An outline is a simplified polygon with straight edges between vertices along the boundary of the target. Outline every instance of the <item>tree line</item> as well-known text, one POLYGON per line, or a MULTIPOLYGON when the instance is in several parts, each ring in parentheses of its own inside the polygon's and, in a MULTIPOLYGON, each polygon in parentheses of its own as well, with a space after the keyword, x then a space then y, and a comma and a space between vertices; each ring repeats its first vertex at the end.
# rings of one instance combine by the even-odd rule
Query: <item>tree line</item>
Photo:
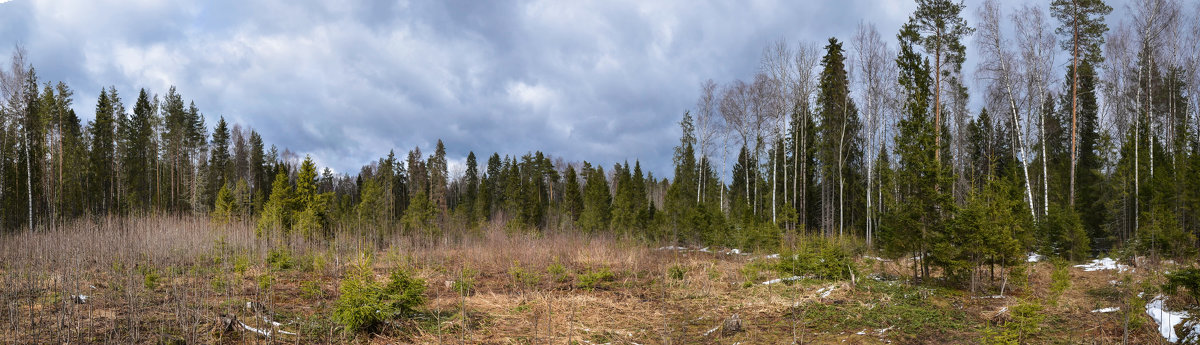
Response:
POLYGON ((1200 216, 1200 58, 1186 43, 1200 40, 1197 15, 1173 0, 1135 0, 1129 19, 1110 31, 1104 19, 1113 10, 1101 0, 1056 0, 1049 6, 1023 5, 1007 14, 996 0, 986 1, 971 13, 960 1, 917 0, 917 9, 890 40, 871 24, 861 24, 850 42, 831 37, 825 44, 776 42, 764 49, 758 73, 746 80, 701 83, 696 107, 683 113, 671 180, 643 171, 638 161, 610 165, 551 157, 537 151, 518 156, 468 154, 464 171, 449 171, 445 148, 440 139, 428 156, 418 146, 400 157, 393 151, 351 174, 319 170, 312 158, 267 145, 255 130, 219 119, 210 129, 195 103, 186 102, 173 86, 162 96, 140 89, 130 112, 115 86, 100 90, 93 120, 83 124, 72 108, 74 91, 63 83, 41 82, 19 46, 0 78, 0 226, 7 230, 51 228, 78 217, 159 213, 205 215, 217 222, 252 222, 261 236, 328 236, 340 230, 386 235, 397 231, 436 238, 449 229, 471 229, 486 221, 503 221, 512 229, 557 230, 608 233, 655 242, 771 248, 790 236, 849 237, 893 257, 914 257, 914 276, 968 277, 988 265, 1016 265, 1029 250, 1074 260, 1121 249, 1164 256, 1194 256, 1200 216), (972 110, 970 83, 985 85, 973 93, 983 106, 972 110), (962 70, 970 52, 979 60, 975 71, 962 70), (974 53, 966 50, 967 39, 974 39, 974 53))

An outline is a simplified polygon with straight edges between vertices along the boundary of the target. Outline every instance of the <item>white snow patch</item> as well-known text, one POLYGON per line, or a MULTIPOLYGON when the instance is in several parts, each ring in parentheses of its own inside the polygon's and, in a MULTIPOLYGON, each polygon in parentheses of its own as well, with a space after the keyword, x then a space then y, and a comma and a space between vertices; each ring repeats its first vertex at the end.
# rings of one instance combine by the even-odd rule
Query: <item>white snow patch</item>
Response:
POLYGON ((700 252, 711 253, 711 252, 708 246, 703 248, 699 249, 700 252))
POLYGON ((264 316, 260 316, 261 319, 270 324, 274 327, 277 327, 275 328, 282 326, 282 324, 278 322, 273 321, 268 318, 264 316))
POLYGON ((865 335, 866 329, 864 329, 856 333, 856 335, 865 335))
POLYGON ((1032 263, 1041 261, 1044 257, 1043 256, 1036 253, 1034 253, 1030 252, 1026 261, 1032 263))
POLYGON ((1008 306, 1005 306, 1000 309, 992 316, 993 318, 998 317, 1008 311, 1008 306))
POLYGON ((763 282, 762 285, 768 285, 773 284, 780 283, 784 281, 794 281, 799 280, 804 278, 800 276, 791 276, 793 277, 783 278, 779 278, 763 282))
POLYGON ((1109 307, 1105 308, 1097 309, 1090 311, 1093 313, 1109 313, 1118 311, 1121 309, 1118 307, 1109 307))
POLYGON ((707 331, 702 335, 704 336, 708 336, 719 329, 720 327, 721 326, 717 326, 707 331))
MULTIPOLYGON (((1160 295, 1150 302, 1146 304, 1146 312, 1159 326, 1159 330, 1162 336, 1168 340, 1168 342, 1174 343, 1179 340, 1175 332, 1175 326, 1188 317, 1187 311, 1170 311, 1165 308, 1165 297, 1160 295)), ((1200 324, 1194 323, 1188 326, 1193 327, 1193 331, 1187 340, 1194 340, 1200 336, 1197 332, 1200 332, 1200 324)))
POLYGON ((1006 296, 1000 295, 992 295, 988 296, 981 296, 971 297, 974 299, 1002 299, 1006 298, 1006 296))
POLYGON ((258 329, 250 326, 243 323, 243 324, 240 325, 246 330, 257 333, 266 337, 271 337, 271 332, 258 329))
POLYGON ((764 258, 769 259, 776 259, 780 258, 780 255, 776 253, 777 254, 771 254, 764 256, 764 258))
POLYGON ((877 330, 878 334, 879 335, 881 336, 888 331, 894 328, 894 326, 889 326, 889 327, 877 330))
POLYGON ((656 249, 658 250, 673 250, 682 251, 687 250, 687 248, 679 246, 666 246, 662 247, 656 249))
POLYGON ((726 254, 735 255, 740 255, 743 253, 739 250, 741 249, 734 248, 727 251, 726 254))
POLYGON ((879 257, 864 255, 863 254, 863 258, 877 261, 886 262, 890 262, 891 260, 886 259, 879 257))
POLYGON ((1075 265, 1075 267, 1081 268, 1085 271, 1113 270, 1117 270, 1120 272, 1124 272, 1129 266, 1118 264, 1114 259, 1106 257, 1101 259, 1093 259, 1090 263, 1081 265, 1075 265))
POLYGON ((831 285, 827 287, 817 290, 817 293, 819 293, 821 298, 825 298, 829 296, 833 291, 836 287, 836 285, 831 285))
POLYGON ((71 298, 79 303, 83 304, 87 303, 87 301, 90 297, 90 296, 79 294, 81 295, 71 295, 71 298))

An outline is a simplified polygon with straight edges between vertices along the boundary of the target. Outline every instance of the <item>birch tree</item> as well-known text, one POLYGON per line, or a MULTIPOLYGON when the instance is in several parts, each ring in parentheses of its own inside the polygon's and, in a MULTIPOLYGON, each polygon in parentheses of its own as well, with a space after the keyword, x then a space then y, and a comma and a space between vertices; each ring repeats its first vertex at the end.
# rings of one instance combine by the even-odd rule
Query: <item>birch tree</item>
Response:
POLYGON ((697 192, 697 202, 703 202, 706 186, 709 181, 705 181, 707 165, 709 164, 714 141, 722 130, 722 126, 717 115, 719 103, 717 85, 711 78, 701 83, 701 92, 696 105, 697 109, 695 122, 697 132, 696 137, 700 165, 699 168, 697 192))
POLYGON ((1001 25, 1001 14, 998 3, 994 0, 987 0, 976 12, 978 20, 978 36, 976 36, 982 61, 978 67, 979 76, 999 84, 1007 104, 1012 123, 1016 128, 1014 134, 1018 139, 1017 143, 1018 157, 1021 162, 1023 175, 1025 182, 1025 198, 1032 216, 1035 218, 1032 191, 1028 169, 1029 158, 1026 149, 1027 136, 1021 134, 1026 133, 1021 127, 1021 119, 1019 102, 1028 101, 1019 94, 1017 85, 1020 77, 1015 70, 1014 57, 1004 37, 1001 25))
POLYGON ((867 149, 864 150, 866 167, 866 223, 865 234, 868 247, 873 244, 873 217, 874 207, 871 189, 875 163, 880 145, 879 138, 887 90, 895 78, 894 64, 890 63, 889 58, 896 55, 889 48, 873 24, 859 23, 854 40, 854 52, 859 72, 857 80, 860 88, 860 104, 866 104, 863 113, 865 117, 863 135, 867 149))

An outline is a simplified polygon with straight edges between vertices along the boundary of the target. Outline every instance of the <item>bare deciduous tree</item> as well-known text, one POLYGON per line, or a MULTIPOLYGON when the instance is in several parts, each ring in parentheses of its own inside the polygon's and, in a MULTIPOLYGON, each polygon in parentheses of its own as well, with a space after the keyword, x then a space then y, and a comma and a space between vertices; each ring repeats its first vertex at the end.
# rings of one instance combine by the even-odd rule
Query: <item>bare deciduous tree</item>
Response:
POLYGON ((1018 138, 1017 147, 1025 181, 1025 189, 1026 198, 1031 214, 1035 219, 1032 191, 1028 170, 1028 163, 1029 159, 1025 148, 1027 139, 1026 132, 1021 129, 1021 119, 1018 102, 1029 102, 1028 94, 1019 94, 1016 85, 1022 77, 1015 70, 1013 54, 1009 50, 1008 44, 1004 39, 1000 21, 1001 15, 998 3, 994 0, 988 0, 977 10, 978 26, 977 37, 982 58, 981 63, 977 66, 980 77, 989 79, 998 84, 998 88, 1004 96, 1011 116, 1011 123, 1016 126, 1014 134, 1018 138))
POLYGON ((720 119, 716 114, 719 100, 717 98, 717 85, 711 78, 701 83, 701 93, 697 102, 697 112, 696 117, 698 153, 700 157, 700 171, 697 192, 697 202, 703 202, 703 192, 706 183, 705 179, 707 175, 705 172, 711 153, 713 141, 722 130, 720 119))
POLYGON ((860 23, 853 41, 854 56, 859 72, 857 80, 859 85, 861 98, 858 103, 866 105, 863 109, 864 117, 863 137, 868 149, 865 153, 866 179, 866 227, 865 232, 867 245, 871 247, 873 236, 873 203, 871 186, 876 160, 880 145, 880 131, 882 126, 888 86, 895 80, 895 64, 890 61, 894 55, 873 24, 860 23))

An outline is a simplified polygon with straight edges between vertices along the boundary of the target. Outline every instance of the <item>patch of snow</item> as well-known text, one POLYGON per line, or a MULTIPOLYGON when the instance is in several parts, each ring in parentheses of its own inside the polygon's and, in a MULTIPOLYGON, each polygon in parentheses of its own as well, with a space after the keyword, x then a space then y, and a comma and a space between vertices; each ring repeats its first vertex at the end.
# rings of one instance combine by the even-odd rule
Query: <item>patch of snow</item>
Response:
POLYGON ((1113 270, 1117 270, 1120 272, 1124 272, 1129 266, 1118 264, 1114 259, 1106 257, 1101 259, 1093 259, 1089 264, 1076 265, 1073 267, 1081 268, 1085 271, 1113 270))
POLYGON ((997 312, 997 316, 998 315, 1002 314, 1008 311, 1008 307, 1006 306, 1004 307, 1003 307, 997 312))
POLYGON ((865 335, 866 329, 864 329, 856 333, 856 335, 865 335))
POLYGON ((278 327, 282 326, 282 324, 278 322, 273 321, 268 318, 264 316, 259 317, 266 322, 270 324, 274 327, 278 327))
POLYGON ((820 293, 820 297, 823 298, 827 298, 833 291, 836 287, 836 283, 835 285, 831 285, 825 288, 819 289, 816 293, 820 293))
POLYGON ((708 336, 714 332, 716 332, 720 327, 721 326, 717 326, 707 331, 702 335, 704 336, 708 336))
POLYGON ((711 253, 711 252, 708 246, 703 248, 699 249, 700 252, 711 253))
POLYGON ((1038 262, 1045 257, 1036 253, 1035 253, 1030 252, 1026 261, 1031 263, 1038 262))
POLYGON ((79 294, 81 295, 71 295, 71 299, 81 304, 85 304, 90 297, 90 296, 79 294))
POLYGON ((865 255, 861 256, 866 259, 869 259, 877 261, 886 262, 890 262, 891 260, 886 259, 879 257, 865 255))
POLYGON ((989 296, 979 296, 973 297, 971 298, 978 299, 1002 299, 1006 298, 1006 296, 1000 295, 991 295, 989 296))
POLYGON ((734 248, 727 251, 727 254, 735 255, 739 255, 743 253, 739 250, 741 249, 734 248))
POLYGON ((1107 313, 1119 311, 1121 309, 1118 307, 1109 307, 1105 308, 1097 309, 1090 311, 1093 313, 1107 313))
POLYGON ((1119 283, 1119 281, 1115 280, 1111 280, 1108 282, 1112 285, 1118 285, 1119 283))
MULTIPOLYGON (((1175 326, 1188 317, 1188 313, 1184 311, 1170 311, 1165 308, 1165 297, 1160 295, 1150 302, 1146 304, 1146 313, 1159 325, 1158 329, 1162 336, 1168 340, 1168 342, 1174 343, 1179 340, 1175 332, 1175 326)), ((1200 325, 1192 325, 1198 330, 1200 330, 1200 325)), ((1193 332, 1190 339, 1198 336, 1193 332)))
POLYGON ((763 285, 768 285, 773 284, 780 283, 784 281, 794 281, 799 280, 804 278, 800 276, 791 276, 793 277, 784 278, 780 278, 774 279, 760 283, 763 285))
POLYGON ((771 254, 764 256, 764 258, 769 259, 777 259, 781 256, 780 255, 776 253, 777 254, 771 254))
POLYGON ((889 327, 877 330, 878 334, 881 336, 888 331, 894 328, 894 326, 889 326, 889 327))
POLYGON ((246 330, 257 333, 266 337, 271 337, 271 332, 258 329, 250 326, 243 323, 241 326, 246 330))
POLYGON ((687 250, 687 248, 679 246, 666 246, 662 247, 656 249, 658 250, 675 250, 682 251, 687 250))

